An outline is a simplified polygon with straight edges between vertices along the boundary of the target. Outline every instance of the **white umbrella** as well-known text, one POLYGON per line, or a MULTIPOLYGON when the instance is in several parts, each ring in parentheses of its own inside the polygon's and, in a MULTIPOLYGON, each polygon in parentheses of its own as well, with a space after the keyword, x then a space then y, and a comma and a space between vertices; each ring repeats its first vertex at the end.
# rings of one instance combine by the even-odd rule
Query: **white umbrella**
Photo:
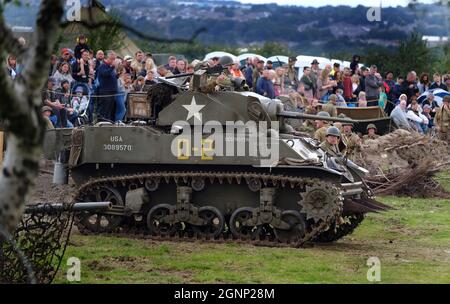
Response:
POLYGON ((434 99, 440 108, 442 106, 443 102, 443 98, 446 96, 450 96, 450 94, 449 92, 442 89, 433 89, 425 92, 421 95, 419 96, 418 101, 419 103, 423 103, 423 101, 425 101, 430 93, 431 93, 434 95, 434 99))

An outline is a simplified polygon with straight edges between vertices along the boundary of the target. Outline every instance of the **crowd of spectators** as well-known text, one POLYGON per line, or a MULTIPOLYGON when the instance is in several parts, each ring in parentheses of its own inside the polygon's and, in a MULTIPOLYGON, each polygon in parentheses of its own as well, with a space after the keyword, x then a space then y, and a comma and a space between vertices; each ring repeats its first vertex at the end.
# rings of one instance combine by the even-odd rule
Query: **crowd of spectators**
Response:
MULTIPOLYGON (((318 60, 313 60, 310 66, 303 67, 301 79, 295 66, 296 58, 291 56, 288 63, 274 68, 274 63, 270 61, 265 62, 257 57, 247 59, 246 65, 241 67, 239 62, 235 62, 227 68, 232 77, 245 79, 250 90, 270 98, 285 96, 295 103, 294 110, 315 114, 319 105, 327 109, 331 116, 338 115, 332 107, 356 107, 379 106, 400 127, 425 133, 433 127, 433 119, 439 106, 431 92, 420 104, 417 97, 434 88, 448 91, 450 87, 450 74, 442 75, 435 73, 430 77, 426 72, 419 75, 412 70, 404 77, 387 70, 383 77, 375 65, 359 67, 360 56, 355 55, 350 66, 342 68, 338 63, 320 69, 318 60)), ((60 54, 51 56, 48 82, 42 93, 43 111, 54 127, 71 127, 80 122, 80 117, 86 122, 88 113, 96 113, 98 120, 117 122, 124 120, 126 112, 126 97, 128 93, 145 91, 158 82, 158 77, 165 77, 193 72, 199 61, 195 59, 190 65, 186 60, 170 56, 166 65, 157 66, 151 54, 138 51, 132 56, 118 57, 114 51, 94 50, 89 46, 87 37, 80 35, 73 50, 66 48, 61 49, 60 54), (92 95, 97 99, 95 110, 92 95)), ((23 68, 11 54, 7 59, 8 74, 14 79, 19 76, 23 68)), ((217 64, 220 58, 209 59, 212 65, 217 64)))

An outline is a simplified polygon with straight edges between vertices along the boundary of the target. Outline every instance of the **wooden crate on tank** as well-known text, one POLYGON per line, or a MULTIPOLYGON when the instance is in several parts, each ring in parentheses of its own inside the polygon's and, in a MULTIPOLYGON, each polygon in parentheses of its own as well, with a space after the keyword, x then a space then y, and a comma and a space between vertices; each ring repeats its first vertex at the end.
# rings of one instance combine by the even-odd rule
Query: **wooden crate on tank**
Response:
POLYGON ((126 115, 128 119, 150 119, 152 114, 150 102, 147 99, 147 93, 143 93, 139 92, 140 93, 129 93, 127 99, 127 115, 126 115))

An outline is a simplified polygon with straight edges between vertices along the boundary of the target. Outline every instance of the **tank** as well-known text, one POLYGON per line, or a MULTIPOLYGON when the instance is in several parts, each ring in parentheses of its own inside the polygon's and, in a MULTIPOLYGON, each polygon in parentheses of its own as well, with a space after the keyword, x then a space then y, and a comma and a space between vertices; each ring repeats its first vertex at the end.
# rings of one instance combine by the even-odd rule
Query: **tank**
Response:
MULTIPOLYGON (((251 92, 228 90, 205 93, 201 88, 202 79, 194 75, 191 90, 184 90, 178 83, 162 80, 162 86, 177 93, 168 95, 171 100, 156 103, 149 97, 151 115, 125 124, 100 123, 71 129, 48 130, 45 141, 45 154, 47 158, 65 160, 71 177, 77 187, 76 202, 112 202, 112 208, 106 212, 87 211, 78 213, 76 223, 81 233, 118 233, 137 232, 161 238, 199 238, 212 241, 219 240, 258 242, 271 246, 285 244, 298 247, 309 241, 334 241, 351 232, 364 218, 365 213, 385 210, 389 207, 375 201, 363 178, 368 171, 343 158, 330 157, 314 139, 294 132, 284 119, 317 119, 313 116, 284 111, 282 103, 251 92)), ((329 118, 336 121, 349 121, 345 119, 329 118)))

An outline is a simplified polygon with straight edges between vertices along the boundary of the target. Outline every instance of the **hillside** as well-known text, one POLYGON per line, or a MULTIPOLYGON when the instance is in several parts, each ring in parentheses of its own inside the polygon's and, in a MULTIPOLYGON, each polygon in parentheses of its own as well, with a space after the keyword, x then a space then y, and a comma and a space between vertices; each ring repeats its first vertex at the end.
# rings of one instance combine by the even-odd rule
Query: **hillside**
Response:
MULTIPOLYGON (((275 4, 259 5, 246 5, 233 1, 213 1, 209 0, 193 1, 128 0, 122 1, 106 0, 102 3, 110 10, 120 15, 123 21, 148 33, 168 37, 188 37, 198 28, 205 27, 209 30, 199 36, 199 41, 208 45, 217 45, 245 47, 254 44, 262 44, 266 41, 281 42, 297 53, 326 55, 330 52, 356 50, 374 45, 393 46, 398 45, 398 41, 405 38, 410 32, 414 30, 424 35, 447 36, 449 9, 433 5, 418 5, 414 7, 390 7, 381 9, 381 22, 368 22, 367 17, 368 8, 361 6, 354 8, 346 6, 327 6, 318 8, 289 6, 280 6, 275 4)), ((9 6, 6 11, 7 22, 11 25, 32 26, 38 0, 33 0, 28 8, 17 8, 9 6)))

